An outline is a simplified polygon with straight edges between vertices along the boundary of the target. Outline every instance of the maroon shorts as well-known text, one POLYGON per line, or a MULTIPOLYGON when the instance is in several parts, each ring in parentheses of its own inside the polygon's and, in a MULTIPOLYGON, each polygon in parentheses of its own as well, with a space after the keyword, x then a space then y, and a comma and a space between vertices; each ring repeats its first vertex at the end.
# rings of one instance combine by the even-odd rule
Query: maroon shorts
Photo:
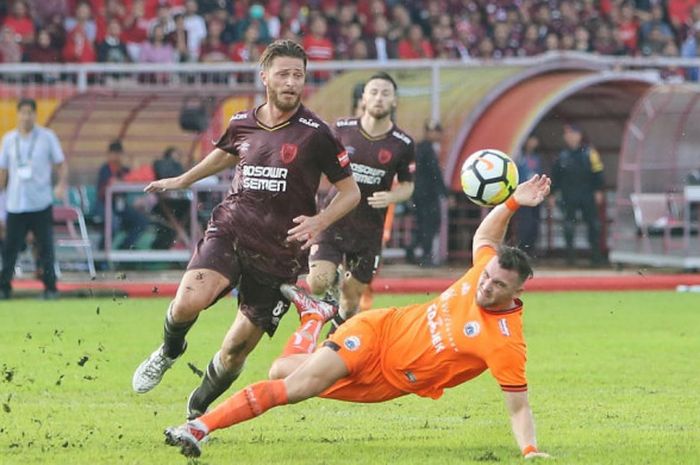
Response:
POLYGON ((343 241, 327 240, 322 240, 312 246, 309 258, 310 262, 321 260, 328 261, 337 265, 344 263, 345 269, 350 272, 353 277, 363 284, 369 284, 372 280, 379 266, 381 259, 381 245, 377 246, 367 245, 358 247, 353 250, 343 246, 343 241))
POLYGON ((297 279, 281 278, 262 272, 254 267, 256 254, 237 245, 236 239, 228 235, 220 235, 214 236, 207 234, 200 240, 186 269, 208 269, 218 272, 229 280, 230 286, 222 292, 212 304, 230 293, 232 289, 237 288, 238 292, 239 309, 249 320, 272 336, 276 330, 282 317, 288 310, 291 302, 284 297, 279 290, 280 285, 284 283, 295 283, 297 279))

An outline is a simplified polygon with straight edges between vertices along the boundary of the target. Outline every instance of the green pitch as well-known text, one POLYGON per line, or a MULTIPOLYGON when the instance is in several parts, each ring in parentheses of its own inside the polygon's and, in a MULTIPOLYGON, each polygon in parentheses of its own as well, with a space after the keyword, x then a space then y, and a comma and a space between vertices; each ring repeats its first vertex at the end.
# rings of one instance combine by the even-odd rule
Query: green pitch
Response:
MULTIPOLYGON (((159 344, 166 301, 161 299, 84 299, 53 302, 17 301, 0 304, 0 404, 0 462, 4 464, 167 464, 187 462, 175 449, 163 445, 162 429, 183 422, 186 396, 200 381, 194 371, 203 370, 233 318, 233 301, 229 299, 204 313, 190 335, 188 351, 153 392, 141 396, 130 391, 133 368, 159 344)), ((534 293, 526 296, 525 326, 529 347, 528 379, 541 449, 554 455, 558 464, 700 464, 700 295, 655 292, 621 293, 534 293)), ((360 405, 320 399, 271 411, 259 419, 214 434, 197 464, 472 464, 521 462, 498 386, 487 374, 449 391, 438 401, 409 396, 386 404, 360 405)), ((237 387, 262 379, 296 322, 294 312, 287 316, 275 339, 261 341, 237 387)), ((402 304, 428 298, 423 296, 378 296, 377 305, 402 304)))

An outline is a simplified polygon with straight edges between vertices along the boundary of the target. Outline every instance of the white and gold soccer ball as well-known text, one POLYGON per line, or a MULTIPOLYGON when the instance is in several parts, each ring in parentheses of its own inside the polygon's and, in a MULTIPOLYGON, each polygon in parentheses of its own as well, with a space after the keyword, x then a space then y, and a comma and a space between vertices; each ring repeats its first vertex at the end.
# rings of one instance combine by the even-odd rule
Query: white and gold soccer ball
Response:
POLYGON ((517 168, 515 164, 508 155, 498 150, 492 149, 484 149, 472 153, 464 162, 461 169, 461 183, 463 191, 471 201, 481 206, 490 207, 500 204, 507 200, 517 187, 519 180, 517 168))

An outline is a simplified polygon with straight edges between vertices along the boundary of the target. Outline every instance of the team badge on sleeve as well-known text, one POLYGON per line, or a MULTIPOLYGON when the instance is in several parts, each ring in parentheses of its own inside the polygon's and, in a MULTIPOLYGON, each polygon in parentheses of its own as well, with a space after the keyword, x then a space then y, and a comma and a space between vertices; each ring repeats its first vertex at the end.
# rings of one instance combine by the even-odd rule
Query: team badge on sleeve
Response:
POLYGON ((359 337, 355 336, 348 336, 343 342, 343 344, 347 350, 351 351, 355 351, 360 347, 361 343, 359 337))
POLYGON ((344 150, 337 155, 337 158, 341 167, 345 167, 350 163, 350 159, 347 151, 344 150))

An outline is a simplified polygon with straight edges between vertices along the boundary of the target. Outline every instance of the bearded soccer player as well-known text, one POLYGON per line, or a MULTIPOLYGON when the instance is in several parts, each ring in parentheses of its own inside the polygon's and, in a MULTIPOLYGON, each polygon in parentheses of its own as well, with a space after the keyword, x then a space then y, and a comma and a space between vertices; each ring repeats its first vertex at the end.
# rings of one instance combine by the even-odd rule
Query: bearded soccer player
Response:
POLYGON ((526 353, 522 318, 523 304, 520 298, 524 283, 533 274, 527 255, 519 249, 501 245, 509 222, 516 209, 539 205, 550 191, 550 180, 545 176, 536 175, 519 186, 507 202, 494 208, 484 219, 475 233, 473 243, 474 266, 438 297, 428 303, 362 312, 345 323, 312 354, 320 326, 333 315, 335 307, 312 298, 293 286, 283 286, 282 291, 294 302, 301 319, 301 326, 289 340, 281 357, 276 360, 270 371, 270 380, 251 385, 235 394, 210 412, 181 426, 165 429, 166 443, 180 447, 183 455, 199 456, 203 439, 212 432, 253 418, 276 406, 296 403, 315 396, 354 402, 380 402, 411 394, 438 399, 446 388, 453 387, 472 379, 488 369, 501 387, 517 444, 525 458, 549 456, 538 451, 532 412, 529 404, 525 371, 526 353))
POLYGON ((139 393, 149 392, 160 382, 164 374, 186 349, 185 337, 200 313, 237 286, 239 311, 219 350, 210 361, 200 386, 190 394, 187 407, 188 418, 194 418, 202 414, 213 401, 227 389, 240 374, 246 358, 264 334, 272 336, 291 302, 280 292, 280 284, 296 282, 298 275, 306 270, 308 249, 321 231, 350 211, 359 201, 359 190, 351 174, 347 153, 327 125, 300 103, 305 80, 307 59, 303 48, 293 41, 281 40, 270 44, 262 55, 260 76, 267 93, 267 101, 257 108, 235 114, 212 152, 197 165, 182 175, 153 182, 146 187, 146 192, 160 192, 188 187, 196 181, 231 167, 238 166, 231 188, 224 201, 214 208, 203 239, 199 242, 166 314, 163 343, 135 371, 132 382, 134 390, 139 393), (317 215, 315 197, 323 173, 336 188, 337 194, 325 209, 317 215))
MULTIPOLYGON (((391 115, 397 104, 397 85, 389 74, 381 72, 371 76, 364 86, 361 107, 364 111, 360 117, 341 119, 336 122, 335 131, 348 152, 354 177, 358 184, 362 195, 360 203, 356 209, 320 234, 311 249, 307 282, 313 294, 322 295, 335 286, 340 290, 339 311, 332 321, 333 325, 331 331, 358 311, 361 296, 370 283, 380 263, 384 222, 388 206, 410 199, 413 192, 413 173, 415 169, 415 150, 413 140, 392 122, 391 115), (339 265, 343 265, 344 275, 338 274, 339 265), (397 185, 391 188, 395 176, 399 179, 397 185)), ((324 206, 336 193, 332 188, 324 206)))

